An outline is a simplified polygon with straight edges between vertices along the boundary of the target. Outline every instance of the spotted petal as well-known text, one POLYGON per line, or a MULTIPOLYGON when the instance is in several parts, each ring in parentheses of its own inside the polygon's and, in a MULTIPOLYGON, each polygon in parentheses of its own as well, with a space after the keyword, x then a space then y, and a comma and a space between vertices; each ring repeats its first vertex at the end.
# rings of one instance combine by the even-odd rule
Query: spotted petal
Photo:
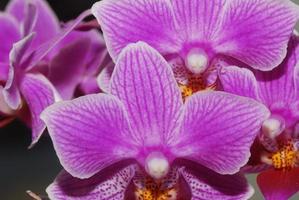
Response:
POLYGON ((62 171, 51 185, 47 188, 47 192, 50 198, 50 199, 61 200, 69 199, 76 200, 93 200, 97 199, 102 200, 117 200, 124 199, 126 189, 128 186, 135 173, 135 165, 131 165, 119 170, 114 173, 114 174, 106 170, 106 173, 99 173, 88 179, 80 179, 72 177, 71 175, 64 171, 62 171))
POLYGON ((167 144, 170 139, 172 138, 176 131, 180 114, 181 107, 183 106, 181 95, 173 74, 172 73, 171 68, 159 53, 148 45, 142 42, 130 45, 122 51, 114 70, 111 80, 111 93, 119 97, 124 103, 129 115, 136 139, 142 144, 150 145, 167 144))
POLYGON ((146 42, 163 53, 169 53, 176 52, 179 47, 177 44, 177 37, 174 25, 174 21, 170 3, 164 0, 124 0, 120 1, 110 0, 101 1, 93 5, 92 10, 93 15, 96 17, 104 33, 108 48, 108 50, 114 61, 116 61, 116 59, 123 48, 130 43, 134 43, 140 41, 146 42))
POLYGON ((254 190, 248 183, 245 177, 240 174, 230 175, 222 175, 218 174, 211 170, 197 164, 193 169, 188 168, 182 169, 180 171, 185 180, 189 186, 191 190, 191 200, 212 200, 210 199, 217 200, 246 200, 250 198, 253 194, 254 190))
POLYGON ((51 137, 57 154, 63 167, 72 175, 79 178, 88 178, 110 165, 126 158, 134 158, 136 151, 130 135, 127 119, 127 114, 122 103, 118 99, 113 96, 104 94, 98 94, 94 95, 88 95, 71 101, 59 102, 49 107, 42 113, 41 117, 47 125, 49 133, 51 137))
POLYGON ((198 162, 219 173, 226 174, 232 174, 238 172, 241 167, 246 164, 250 155, 250 148, 261 127, 262 122, 269 117, 269 111, 261 104, 249 98, 245 98, 222 92, 200 92, 187 99, 186 104, 185 117, 183 127, 179 138, 174 146, 173 151, 178 157, 184 157, 198 162))

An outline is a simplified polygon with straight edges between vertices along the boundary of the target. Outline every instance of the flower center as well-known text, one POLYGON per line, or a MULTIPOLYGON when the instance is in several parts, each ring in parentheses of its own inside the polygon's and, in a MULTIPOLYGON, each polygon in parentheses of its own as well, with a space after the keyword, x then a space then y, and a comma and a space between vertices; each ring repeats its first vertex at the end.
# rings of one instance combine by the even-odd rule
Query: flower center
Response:
POLYGON ((136 199, 139 200, 176 200, 177 198, 177 194, 176 189, 172 188, 174 189, 160 190, 159 188, 155 187, 156 188, 147 187, 143 189, 137 189, 137 191, 135 193, 136 199))
POLYGON ((263 134, 270 138, 271 139, 275 139, 284 129, 285 128, 283 123, 279 119, 272 117, 263 122, 262 126, 262 130, 263 134))
POLYGON ((209 61, 207 54, 202 50, 200 49, 194 49, 190 50, 185 59, 185 64, 188 69, 193 73, 196 74, 200 74, 204 72, 207 69, 209 61))
POLYGON ((160 179, 166 176, 169 170, 169 163, 167 159, 162 153, 158 152, 153 152, 146 158, 145 165, 145 169, 148 174, 153 178, 156 179, 160 179))
POLYGON ((294 145, 294 143, 292 142, 288 142, 287 144, 283 146, 280 150, 272 154, 271 158, 274 168, 279 169, 289 169, 295 167, 298 163, 298 151, 294 145))
POLYGON ((180 88, 183 100, 186 100, 186 98, 199 91, 207 90, 211 90, 212 91, 216 89, 216 83, 215 83, 211 85, 207 85, 203 79, 202 77, 190 77, 187 84, 183 84, 179 83, 179 88, 180 88))
POLYGON ((134 182, 136 187, 135 196, 137 200, 176 200, 178 197, 178 192, 177 177, 171 172, 175 171, 171 171, 168 177, 163 178, 165 179, 158 180, 158 181, 149 176, 139 175, 133 179, 133 183, 134 182))

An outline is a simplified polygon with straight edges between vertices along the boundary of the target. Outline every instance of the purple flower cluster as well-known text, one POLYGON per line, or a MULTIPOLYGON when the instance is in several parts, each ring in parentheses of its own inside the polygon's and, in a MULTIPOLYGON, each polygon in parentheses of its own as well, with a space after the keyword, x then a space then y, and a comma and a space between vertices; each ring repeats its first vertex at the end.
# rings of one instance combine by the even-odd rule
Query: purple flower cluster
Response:
POLYGON ((204 200, 234 200, 249 199, 255 192, 245 178, 246 173, 258 173, 257 182, 266 200, 286 200, 299 191, 299 88, 299 39, 294 29, 299 17, 299 7, 288 0, 103 0, 98 2, 72 22, 60 23, 44 0, 11 0, 5 11, 0 14, 0 125, 3 126, 15 118, 21 119, 32 128, 32 147, 39 139, 46 126, 58 157, 64 169, 47 189, 50 199, 57 200, 204 200), (84 22, 83 18, 93 14, 97 21, 84 22))

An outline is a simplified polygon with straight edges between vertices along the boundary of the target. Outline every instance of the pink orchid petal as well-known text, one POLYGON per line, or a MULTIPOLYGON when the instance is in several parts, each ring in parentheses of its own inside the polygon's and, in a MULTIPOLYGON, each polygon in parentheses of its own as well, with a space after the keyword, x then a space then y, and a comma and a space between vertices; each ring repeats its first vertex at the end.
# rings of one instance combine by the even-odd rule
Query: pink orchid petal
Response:
POLYGON ((268 71, 279 65, 286 56, 288 42, 299 16, 299 10, 298 6, 290 1, 272 0, 246 1, 240 0, 227 1, 225 16, 223 16, 222 33, 221 31, 222 39, 218 41, 218 46, 215 51, 234 57, 238 59, 252 67, 259 70, 268 71))
POLYGON ((24 17, 23 26, 21 28, 23 37, 29 35, 32 31, 33 33, 34 28, 35 28, 38 17, 38 9, 36 5, 35 5, 31 2, 29 2, 25 9, 26 9, 25 12, 26 13, 24 17))
POLYGON ((26 52, 25 59, 28 63, 26 63, 26 69, 29 70, 31 69, 38 64, 38 62, 46 56, 49 52, 55 48, 57 44, 58 44, 72 31, 73 31, 76 26, 85 18, 90 15, 90 10, 87 10, 80 15, 64 30, 57 34, 53 37, 45 42, 38 46, 35 50, 26 52))
POLYGON ((5 102, 10 108, 11 109, 15 110, 19 108, 20 108, 22 102, 21 101, 21 97, 19 89, 17 84, 15 71, 10 67, 10 68, 7 81, 5 86, 2 91, 5 102))
POLYGON ((259 89, 257 81, 253 73, 249 70, 245 68, 241 68, 233 66, 228 66, 230 67, 224 67, 219 74, 219 78, 223 87, 224 91, 238 95, 246 97, 249 97, 254 99, 259 100, 259 89))
POLYGON ((97 82, 99 87, 103 92, 108 93, 110 92, 110 82, 112 74, 114 69, 114 65, 112 64, 108 66, 103 69, 97 78, 97 82))
POLYGON ((289 43, 288 52, 287 56, 283 62, 283 63, 273 70, 269 72, 265 72, 255 71, 255 75, 260 89, 260 95, 264 103, 269 106, 274 103, 279 102, 284 102, 288 104, 293 102, 298 99, 298 85, 297 87, 298 81, 297 72, 299 68, 298 66, 299 62, 298 63, 299 55, 299 40, 297 36, 293 36, 289 43))
POLYGON ((41 117, 46 124, 57 154, 63 167, 72 175, 79 178, 88 178, 110 165, 124 159, 135 157, 136 153, 133 142, 130 135, 126 112, 123 105, 118 99, 113 96, 104 94, 97 94, 84 96, 71 101, 59 102, 49 107, 42 113, 41 117))
POLYGON ((84 77, 82 81, 80 83, 77 89, 83 95, 89 94, 93 94, 100 93, 101 91, 97 83, 96 77, 84 77))
POLYGON ((0 85, 4 84, 2 85, 4 85, 8 78, 9 70, 9 64, 7 63, 0 63, 0 85))
POLYGON ((0 62, 3 63, 9 63, 9 53, 13 46, 13 42, 14 43, 20 39, 20 32, 18 24, 16 20, 11 16, 7 14, 1 13, 0 14, 0 39, 1 43, 0 48, 0 62))
POLYGON ((148 45, 142 42, 138 42, 127 46, 120 55, 112 75, 110 88, 113 95, 118 96, 125 105, 131 121, 132 129, 135 134, 135 138, 142 144, 149 145, 147 146, 166 144, 172 139, 174 134, 176 134, 178 125, 180 125, 180 112, 183 104, 181 95, 170 66, 168 64, 159 53, 148 45))
POLYGON ((18 83, 20 74, 17 74, 20 69, 20 64, 23 57, 26 51, 30 46, 34 36, 34 34, 31 34, 14 44, 9 56, 10 58, 10 64, 7 81, 3 91, 4 98, 8 106, 15 110, 19 108, 21 105, 21 97, 18 83))
POLYGON ((3 94, 3 87, 0 86, 0 115, 5 116, 9 115, 8 116, 12 115, 13 112, 14 114, 14 112, 6 102, 3 94))
POLYGON ((237 67, 224 67, 219 74, 219 77, 223 87, 224 91, 253 98, 265 104, 270 109, 273 114, 279 115, 285 119, 288 127, 293 125, 297 122, 299 114, 297 85, 299 80, 297 75, 298 71, 298 64, 297 62, 299 57, 298 40, 297 36, 292 36, 292 37, 289 43, 288 52, 287 56, 281 65, 269 72, 264 72, 256 70, 252 72, 246 69, 241 69, 237 67))
POLYGON ((61 200, 69 199, 76 200, 119 200, 124 199, 125 192, 129 184, 135 173, 136 166, 130 165, 120 170, 113 174, 111 172, 106 170, 106 173, 99 173, 88 179, 80 179, 72 177, 71 175, 64 171, 62 171, 51 185, 47 188, 47 192, 50 198, 50 199, 61 200))
POLYGON ((92 13, 97 19, 103 31, 110 54, 114 61, 115 61, 122 49, 130 43, 134 43, 140 41, 146 42, 163 53, 171 53, 179 50, 177 35, 175 29, 173 15, 169 2, 164 0, 149 0, 145 1, 139 0, 126 0, 120 1, 110 0, 106 0, 94 4, 92 8, 92 13))
POLYGON ((81 74, 84 74, 85 69, 84 65, 87 59, 87 53, 90 47, 90 40, 87 38, 82 38, 60 50, 60 52, 51 60, 50 65, 50 71, 48 75, 49 79, 53 84, 58 91, 62 98, 66 100, 71 99, 74 95, 75 90, 76 88, 82 80, 81 74))
MULTIPOLYGON (((31 49, 35 49, 36 48, 42 43, 46 42, 56 35, 59 31, 60 29, 59 25, 59 21, 55 14, 48 4, 47 1, 41 0, 11 0, 6 9, 7 12, 16 17, 16 18, 19 22, 23 22, 25 18, 30 18, 33 12, 29 12, 30 10, 31 9, 27 10, 28 5, 34 5, 36 9, 37 13, 36 23, 32 20, 33 24, 28 23, 26 24, 27 26, 34 25, 34 27, 31 27, 30 29, 36 32, 36 38, 33 43, 31 49)), ((25 29, 25 36, 28 31, 28 27, 24 27, 25 29)))
POLYGON ((54 103, 55 99, 54 94, 54 87, 43 75, 39 74, 31 74, 27 73, 24 77, 21 82, 20 89, 23 96, 29 108, 31 115, 32 140, 31 145, 32 146, 37 142, 42 134, 46 127, 44 123, 40 118, 41 112, 50 105, 54 103))
POLYGON ((238 96, 222 92, 200 92, 187 99, 184 123, 181 131, 180 140, 177 144, 173 146, 173 151, 177 157, 184 157, 196 161, 217 172, 223 174, 232 174, 238 172, 240 168, 248 161, 250 154, 250 148, 261 127, 262 122, 271 115, 265 106, 251 99, 238 96))
POLYGON ((210 41, 211 40, 217 40, 220 35, 222 35, 221 24, 222 17, 225 10, 223 8, 226 6, 227 2, 226 0, 199 0, 201 1, 195 0, 172 0, 173 8, 175 17, 178 24, 180 35, 184 36, 185 42, 189 42, 206 40, 210 41))
POLYGON ((244 175, 239 174, 229 175, 223 175, 216 173, 213 171, 200 165, 189 163, 188 167, 180 169, 181 174, 189 186, 191 193, 191 200, 212 200, 210 199, 217 200, 247 200, 253 195, 254 191, 252 187, 248 183, 244 175))
POLYGON ((265 200, 286 200, 299 191, 299 168, 295 168, 290 170, 285 171, 270 169, 272 170, 265 171, 259 174, 257 178, 257 182, 265 198, 265 200))

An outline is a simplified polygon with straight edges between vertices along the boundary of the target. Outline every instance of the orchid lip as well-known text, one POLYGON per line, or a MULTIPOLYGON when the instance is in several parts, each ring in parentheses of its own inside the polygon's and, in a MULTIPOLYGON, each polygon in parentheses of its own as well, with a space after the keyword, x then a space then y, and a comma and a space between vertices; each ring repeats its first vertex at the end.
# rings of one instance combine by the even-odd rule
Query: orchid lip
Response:
POLYGON ((195 74, 199 74, 203 73, 207 69, 209 61, 208 55, 203 50, 196 48, 195 49, 191 49, 187 55, 185 59, 185 64, 186 66, 189 70, 190 71, 195 74))
POLYGON ((147 156, 145 163, 145 169, 148 174, 153 178, 157 180, 158 180, 164 177, 168 174, 170 168, 168 159, 161 153, 159 152, 153 152, 147 156))

